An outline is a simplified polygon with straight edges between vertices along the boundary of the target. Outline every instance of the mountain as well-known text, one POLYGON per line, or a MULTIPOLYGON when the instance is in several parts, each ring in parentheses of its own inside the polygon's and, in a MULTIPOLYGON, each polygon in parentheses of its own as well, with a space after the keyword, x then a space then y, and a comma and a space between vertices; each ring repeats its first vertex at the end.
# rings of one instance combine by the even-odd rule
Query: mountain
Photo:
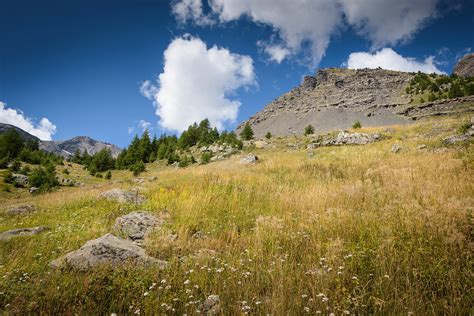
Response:
POLYGON ((86 136, 80 136, 64 141, 41 141, 39 146, 42 150, 60 155, 66 158, 73 155, 78 149, 81 153, 87 151, 91 155, 96 153, 105 148, 107 148, 110 150, 113 157, 116 158, 121 151, 120 147, 107 143, 98 141, 86 136))
POLYGON ((113 157, 117 157, 121 150, 120 148, 112 144, 101 142, 85 136, 80 136, 64 141, 42 141, 36 137, 17 127, 9 124, 0 123, 0 135, 10 129, 14 129, 26 140, 31 140, 38 141, 40 149, 47 152, 51 152, 66 158, 71 156, 78 150, 80 150, 82 154, 86 149, 91 156, 104 148, 110 149, 113 157))
POLYGON ((416 74, 382 69, 361 69, 357 70, 341 68, 320 69, 315 76, 306 76, 302 84, 276 99, 267 105, 259 112, 237 127, 238 134, 247 122, 251 125, 256 137, 261 139, 268 131, 277 136, 285 136, 295 134, 302 134, 305 127, 309 124, 314 126, 316 134, 333 130, 350 128, 354 122, 360 121, 363 126, 376 126, 400 124, 406 124, 413 120, 429 115, 440 115, 454 111, 459 111, 464 108, 453 106, 459 103, 471 102, 467 109, 472 108, 473 96, 458 99, 444 100, 415 104, 411 102, 412 95, 404 92, 416 74))
POLYGON ((464 56, 464 57, 460 59, 454 68, 454 73, 459 76, 466 77, 474 77, 474 53, 470 54, 468 54, 464 56))

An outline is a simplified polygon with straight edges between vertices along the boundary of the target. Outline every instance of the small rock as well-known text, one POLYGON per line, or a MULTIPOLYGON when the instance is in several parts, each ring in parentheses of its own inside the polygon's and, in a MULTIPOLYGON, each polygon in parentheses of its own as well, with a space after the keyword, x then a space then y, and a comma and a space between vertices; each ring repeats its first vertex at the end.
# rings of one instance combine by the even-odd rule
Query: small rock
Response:
POLYGON ((205 233, 202 232, 202 231, 198 231, 191 236, 194 239, 206 239, 206 237, 205 233))
POLYGON ((401 147, 397 144, 393 144, 391 148, 391 152, 394 153, 398 153, 401 149, 401 147))
POLYGON ((133 177, 132 182, 139 184, 143 184, 144 183, 144 179, 140 178, 134 178, 133 177))
POLYGON ((162 223, 162 221, 157 218, 153 215, 149 213, 141 211, 136 211, 117 218, 114 225, 114 229, 121 234, 132 240, 143 240, 149 232, 162 223))
POLYGON ((104 265, 108 265, 115 267, 131 261, 138 265, 147 266, 156 265, 161 269, 165 268, 167 263, 147 255, 144 249, 136 245, 131 241, 118 238, 110 234, 107 234, 99 238, 87 242, 79 249, 69 253, 62 257, 51 262, 50 265, 53 268, 60 268, 65 266, 69 266, 82 271, 86 271, 97 266, 104 265))
POLYGON ((22 174, 18 174, 14 173, 12 176, 13 180, 13 183, 15 183, 15 185, 22 187, 27 187, 29 182, 27 176, 22 174))
POLYGON ((6 210, 6 214, 11 215, 23 215, 31 213, 35 211, 36 211, 36 206, 31 204, 25 204, 23 205, 13 206, 6 210))
POLYGON ((39 188, 35 187, 31 187, 28 191, 30 192, 28 193, 34 194, 39 192, 39 188))
POLYGON ((155 176, 151 177, 149 177, 148 181, 151 182, 153 182, 157 180, 158 178, 155 176))
POLYGON ((250 154, 240 160, 241 163, 244 164, 256 164, 259 159, 256 155, 250 154))
POLYGON ((199 306, 199 310, 200 310, 202 314, 209 315, 215 315, 219 313, 220 311, 220 299, 218 295, 211 295, 199 306))
POLYGON ((427 148, 427 145, 423 144, 422 144, 418 146, 417 147, 418 150, 422 150, 427 148))
POLYGON ((146 198, 138 193, 138 189, 136 192, 125 191, 120 189, 112 189, 101 194, 101 197, 105 198, 108 200, 113 200, 117 201, 121 203, 131 203, 140 204, 145 202, 146 198))
POLYGON ((20 228, 7 231, 6 232, 0 233, 0 240, 4 241, 8 241, 12 238, 20 236, 29 236, 33 235, 38 234, 46 230, 49 230, 49 228, 45 226, 37 226, 39 227, 25 228, 20 228))
POLYGON ((469 140, 470 136, 469 134, 464 134, 462 135, 454 135, 444 138, 443 141, 445 144, 450 145, 469 140))
POLYGON ((308 151, 307 153, 307 157, 311 159, 312 157, 313 159, 315 155, 314 151, 308 151))

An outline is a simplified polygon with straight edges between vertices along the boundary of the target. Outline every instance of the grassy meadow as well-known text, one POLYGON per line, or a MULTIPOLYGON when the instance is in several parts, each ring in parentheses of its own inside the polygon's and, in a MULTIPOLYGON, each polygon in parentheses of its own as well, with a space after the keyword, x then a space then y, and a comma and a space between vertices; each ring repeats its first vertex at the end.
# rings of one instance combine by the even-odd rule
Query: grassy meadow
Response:
POLYGON ((0 232, 15 228, 45 225, 52 229, 41 234, 0 241, 0 314, 14 314, 163 315, 198 315, 201 303, 210 295, 219 295, 222 315, 387 314, 423 315, 432 314, 465 315, 474 313, 473 237, 474 231, 474 157, 473 142, 446 146, 440 139, 454 133, 470 116, 433 119, 406 126, 392 126, 393 132, 385 133, 385 128, 361 128, 361 132, 382 132, 385 140, 367 145, 316 148, 310 156, 305 145, 309 139, 303 136, 269 140, 274 147, 267 149, 247 149, 261 158, 255 166, 238 163, 243 154, 205 165, 180 168, 149 164, 146 172, 140 175, 144 183, 135 183, 129 171, 113 171, 111 180, 92 178, 78 164, 60 168, 70 168, 70 176, 84 183, 84 187, 63 187, 58 191, 33 197, 17 190, 0 193, 0 232), (116 217, 138 209, 158 214, 166 210, 169 216, 165 224, 149 236, 144 246, 149 255, 169 261, 168 269, 138 268, 130 264, 114 269, 105 267, 86 273, 69 270, 51 270, 50 261, 78 248, 86 242, 110 232, 116 217), (122 204, 98 198, 101 192, 115 187, 142 191, 149 200, 141 206, 122 204), (6 215, 4 208, 26 202, 37 204, 38 212, 21 216, 6 215), (303 149, 291 150, 287 143, 300 143, 303 149), (396 143, 402 147, 399 153, 391 153, 391 146, 396 143))

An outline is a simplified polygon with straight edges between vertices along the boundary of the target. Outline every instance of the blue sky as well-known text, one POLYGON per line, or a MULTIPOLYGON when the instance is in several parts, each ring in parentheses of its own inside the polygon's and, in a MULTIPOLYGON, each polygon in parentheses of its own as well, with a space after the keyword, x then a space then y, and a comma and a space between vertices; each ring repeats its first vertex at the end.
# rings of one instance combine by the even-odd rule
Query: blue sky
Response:
MULTIPOLYGON (((0 121, 13 123, 27 130, 35 131, 45 139, 64 140, 81 134, 125 147, 136 133, 141 133, 140 121, 152 129, 152 133, 177 132, 187 121, 207 112, 220 127, 231 129, 256 112, 272 100, 300 83, 303 75, 314 74, 317 68, 347 66, 351 53, 364 52, 353 56, 348 66, 371 65, 381 58, 387 67, 398 67, 406 61, 406 67, 434 67, 437 71, 451 73, 455 60, 474 47, 474 1, 451 1, 431 0, 405 1, 405 7, 369 12, 362 6, 374 7, 369 0, 359 1, 362 7, 353 7, 342 0, 340 7, 326 8, 323 0, 313 0, 324 5, 314 9, 315 15, 302 6, 289 9, 286 5, 297 1, 241 1, 242 7, 229 5, 226 0, 212 0, 213 8, 204 0, 182 0, 173 2, 162 0, 127 0, 35 1, 3 1, 0 7, 0 121), (285 54, 272 56, 265 50, 276 46, 285 54), (139 89, 145 80, 150 80, 147 90, 149 99, 139 89), (173 55, 167 60, 162 56, 168 48, 173 55), (157 76, 163 73, 167 84, 156 80, 157 76), (206 58, 210 64, 197 65, 206 58), (197 60, 188 60, 195 51, 197 60), (413 16, 402 16, 409 9, 413 16), (234 83, 221 85, 222 79, 234 83), (290 20, 300 16, 302 20, 290 20)), ((309 0, 299 0, 307 5, 309 0)))

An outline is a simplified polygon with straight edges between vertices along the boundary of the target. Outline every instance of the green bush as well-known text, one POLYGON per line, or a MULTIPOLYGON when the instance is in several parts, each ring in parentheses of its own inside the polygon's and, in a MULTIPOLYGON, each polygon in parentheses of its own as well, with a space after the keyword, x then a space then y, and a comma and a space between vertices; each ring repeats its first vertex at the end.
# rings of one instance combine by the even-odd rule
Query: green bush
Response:
POLYGON ((272 136, 271 132, 267 132, 265 136, 266 139, 270 139, 272 136))
POLYGON ((5 183, 5 184, 2 185, 2 191, 5 192, 11 192, 11 188, 10 185, 5 183))
POLYGON ((13 178, 13 174, 10 170, 5 174, 4 179, 4 183, 13 184, 14 179, 13 178))
POLYGON ((353 129, 358 129, 362 127, 361 123, 359 122, 361 121, 356 121, 352 126, 353 129))
POLYGON ((208 152, 206 152, 202 154, 201 158, 201 162, 202 164, 206 164, 210 162, 212 157, 212 153, 208 152))
POLYGON ((16 159, 12 161, 9 168, 12 172, 17 172, 19 171, 21 167, 21 163, 20 160, 16 159))
POLYGON ((64 169, 63 169, 62 173, 68 175, 70 174, 68 169, 66 168, 64 169))
POLYGON ((110 180, 112 178, 112 174, 110 170, 106 173, 105 179, 110 180))
POLYGON ((304 135, 309 135, 314 133, 314 127, 310 124, 306 126, 304 130, 304 135))
POLYGON ((50 191, 60 185, 55 175, 54 168, 48 167, 49 168, 39 167, 34 169, 29 177, 29 181, 30 187, 37 187, 40 192, 45 192, 50 191))
POLYGON ((467 122, 467 123, 462 124, 458 129, 458 133, 461 134, 466 134, 471 127, 471 124, 467 122))
POLYGON ((132 171, 133 175, 136 176, 140 175, 140 173, 145 171, 145 165, 142 161, 138 161, 129 168, 130 171, 132 171))
POLYGON ((241 139, 245 140, 249 140, 253 139, 254 135, 254 133, 249 123, 247 122, 244 127, 241 133, 240 134, 241 139))
POLYGON ((95 176, 98 178, 103 178, 103 175, 101 173, 97 173, 95 176))

